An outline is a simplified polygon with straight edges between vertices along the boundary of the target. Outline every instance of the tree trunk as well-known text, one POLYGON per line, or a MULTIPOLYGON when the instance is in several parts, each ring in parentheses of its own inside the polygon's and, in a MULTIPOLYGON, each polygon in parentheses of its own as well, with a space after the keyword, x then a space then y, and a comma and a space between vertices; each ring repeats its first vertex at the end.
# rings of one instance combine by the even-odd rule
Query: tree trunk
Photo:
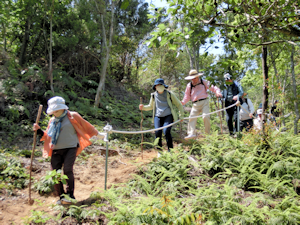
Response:
POLYGON ((26 62, 25 57, 27 47, 29 38, 30 23, 30 17, 28 16, 26 21, 25 28, 25 32, 23 38, 22 44, 20 52, 19 61, 19 65, 23 66, 26 62))
MULTIPOLYGON (((285 78, 284 76, 283 85, 282 92, 283 96, 282 107, 281 112, 281 116, 285 114, 285 106, 286 92, 285 94, 286 86, 287 86, 286 83, 288 75, 288 69, 286 69, 285 78)), ((282 123, 285 128, 285 119, 286 118, 282 117, 282 123)), ((280 122, 281 124, 281 119, 280 122)))
POLYGON ((268 107, 268 75, 267 58, 267 48, 268 47, 264 46, 262 48, 262 63, 263 81, 263 97, 262 108, 263 112, 262 117, 262 129, 264 133, 264 123, 266 120, 266 118, 265 113, 268 107))
POLYGON ((269 49, 269 51, 271 59, 273 65, 274 73, 272 76, 272 89, 271 87, 272 91, 272 103, 274 103, 275 94, 276 94, 274 89, 274 85, 275 75, 277 79, 277 84, 279 84, 278 75, 277 67, 276 66, 275 59, 272 53, 271 49, 269 49))
POLYGON ((296 116, 294 120, 294 134, 298 134, 297 125, 299 118, 300 118, 299 113, 297 98, 297 86, 295 77, 294 64, 294 56, 295 48, 296 47, 292 46, 291 57, 291 66, 292 82, 293 89, 294 101, 295 112, 296 116))
POLYGON ((105 27, 103 14, 99 9, 96 1, 94 1, 96 5, 98 12, 102 13, 101 14, 100 16, 102 28, 102 34, 103 40, 102 40, 105 47, 105 53, 102 57, 102 66, 100 75, 100 79, 95 98, 95 107, 98 107, 99 105, 101 96, 105 86, 106 72, 110 55, 110 50, 112 43, 113 30, 114 26, 113 21, 115 8, 114 3, 116 2, 112 1, 111 6, 111 18, 110 25, 109 42, 107 46, 107 44, 105 27))
POLYGON ((53 83, 53 75, 52 71, 53 73, 52 64, 52 16, 51 14, 50 27, 50 37, 49 52, 49 70, 50 86, 51 90, 54 95, 55 91, 54 93, 53 83))
POLYGON ((4 51, 6 51, 6 27, 4 23, 5 22, 2 22, 3 32, 3 39, 4 47, 4 51))
POLYGON ((189 56, 190 68, 191 69, 195 68, 193 66, 194 62, 193 64, 193 59, 190 52, 188 47, 186 43, 185 47, 186 45, 186 49, 189 56))

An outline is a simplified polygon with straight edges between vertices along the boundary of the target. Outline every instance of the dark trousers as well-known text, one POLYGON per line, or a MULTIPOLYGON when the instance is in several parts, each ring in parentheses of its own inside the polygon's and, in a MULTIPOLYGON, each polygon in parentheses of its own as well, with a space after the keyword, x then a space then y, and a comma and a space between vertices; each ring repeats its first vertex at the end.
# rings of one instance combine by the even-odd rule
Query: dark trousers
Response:
POLYGON ((54 187, 59 196, 66 193, 68 194, 71 196, 70 197, 74 198, 74 179, 73 166, 75 162, 76 157, 77 147, 72 147, 74 148, 70 148, 54 150, 53 151, 51 159, 51 166, 52 170, 56 170, 56 171, 62 168, 63 165, 63 173, 69 178, 65 181, 67 182, 66 188, 66 192, 64 190, 62 182, 59 182, 61 183, 55 185, 54 187))
POLYGON ((241 131, 245 128, 247 132, 253 127, 253 119, 250 119, 246 120, 240 121, 240 131, 241 131))
MULTIPOLYGON (((171 131, 172 126, 170 127, 162 129, 164 130, 155 131, 155 137, 160 139, 159 140, 158 144, 161 148, 162 146, 162 132, 164 133, 166 140, 168 148, 168 151, 170 151, 170 148, 173 148, 173 144, 172 140, 171 131)), ((155 116, 154 120, 154 124, 155 128, 159 128, 168 125, 173 122, 173 118, 172 114, 165 117, 157 117, 155 116)))
MULTIPOLYGON (((230 135, 231 135, 234 133, 233 124, 233 120, 235 123, 235 128, 236 132, 238 130, 237 127, 238 126, 237 121, 237 107, 235 106, 233 107, 232 107, 228 109, 226 109, 226 120, 230 135)), ((236 103, 236 101, 232 101, 232 102, 225 101, 225 107, 227 107, 235 103, 236 103)))

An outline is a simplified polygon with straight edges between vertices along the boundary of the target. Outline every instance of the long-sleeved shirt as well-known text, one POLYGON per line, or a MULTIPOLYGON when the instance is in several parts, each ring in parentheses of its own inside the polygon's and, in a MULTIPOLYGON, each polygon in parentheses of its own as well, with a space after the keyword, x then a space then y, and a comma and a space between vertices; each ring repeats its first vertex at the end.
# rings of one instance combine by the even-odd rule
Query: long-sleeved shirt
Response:
POLYGON ((240 120, 242 121, 246 120, 251 119, 249 115, 249 113, 253 114, 255 111, 253 104, 249 98, 247 98, 247 103, 243 98, 243 104, 241 105, 242 107, 240 109, 240 120), (247 112, 242 108, 244 108, 249 111, 247 112))
MULTIPOLYGON (((72 112, 68 111, 67 115, 71 123, 76 131, 79 143, 79 148, 78 146, 76 156, 78 156, 84 148, 92 144, 92 143, 89 139, 93 136, 97 136, 98 132, 94 126, 89 123, 89 122, 85 120, 76 112, 72 112)), ((48 136, 47 132, 51 123, 54 118, 51 118, 49 122, 46 130, 43 134, 41 141, 44 141, 43 157, 47 158, 48 156, 52 156, 53 149, 51 147, 51 137, 48 136)))
POLYGON ((196 101, 200 99, 204 99, 208 97, 207 90, 208 89, 214 93, 217 94, 221 94, 221 90, 217 87, 213 85, 210 84, 210 82, 202 79, 204 85, 200 84, 193 87, 191 91, 191 82, 187 84, 184 97, 182 101, 183 106, 184 105, 189 101, 191 100, 192 102, 196 101))

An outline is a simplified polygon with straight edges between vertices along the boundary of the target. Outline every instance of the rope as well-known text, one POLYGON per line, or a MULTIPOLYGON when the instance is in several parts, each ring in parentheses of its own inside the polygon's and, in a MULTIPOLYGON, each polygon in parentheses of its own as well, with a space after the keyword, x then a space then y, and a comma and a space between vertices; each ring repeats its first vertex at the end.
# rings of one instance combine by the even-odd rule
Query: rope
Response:
MULTIPOLYGON (((111 133, 128 134, 139 134, 153 132, 167 128, 172 126, 176 124, 182 120, 178 120, 170 124, 163 127, 158 128, 154 129, 147 130, 141 131, 126 131, 112 130, 112 129, 111 125, 108 125, 108 124, 104 127, 107 132, 111 133)), ((206 116, 223 111, 230 108, 235 106, 241 103, 238 100, 236 103, 224 108, 207 114, 203 114, 198 116, 190 117, 186 117, 182 119, 186 120, 203 117, 206 116)))

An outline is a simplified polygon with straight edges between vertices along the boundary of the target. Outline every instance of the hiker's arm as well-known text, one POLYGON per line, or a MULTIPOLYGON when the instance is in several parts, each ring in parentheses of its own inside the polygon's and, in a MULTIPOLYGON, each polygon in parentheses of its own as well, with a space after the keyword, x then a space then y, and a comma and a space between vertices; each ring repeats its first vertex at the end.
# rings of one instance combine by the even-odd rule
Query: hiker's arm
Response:
POLYGON ((152 93, 150 99, 149 104, 147 105, 140 104, 139 107, 139 109, 144 111, 148 111, 153 109, 154 99, 154 93, 152 93))
POLYGON ((183 100, 181 102, 182 105, 185 105, 189 100, 190 102, 191 96, 191 85, 188 84, 186 87, 186 88, 183 100))
POLYGON ((178 109, 179 111, 179 118, 181 121, 184 117, 184 113, 183 106, 180 101, 176 96, 175 94, 170 92, 172 101, 178 109))
POLYGON ((252 101, 248 98, 247 101, 249 106, 250 112, 252 115, 253 115, 255 111, 252 101))

